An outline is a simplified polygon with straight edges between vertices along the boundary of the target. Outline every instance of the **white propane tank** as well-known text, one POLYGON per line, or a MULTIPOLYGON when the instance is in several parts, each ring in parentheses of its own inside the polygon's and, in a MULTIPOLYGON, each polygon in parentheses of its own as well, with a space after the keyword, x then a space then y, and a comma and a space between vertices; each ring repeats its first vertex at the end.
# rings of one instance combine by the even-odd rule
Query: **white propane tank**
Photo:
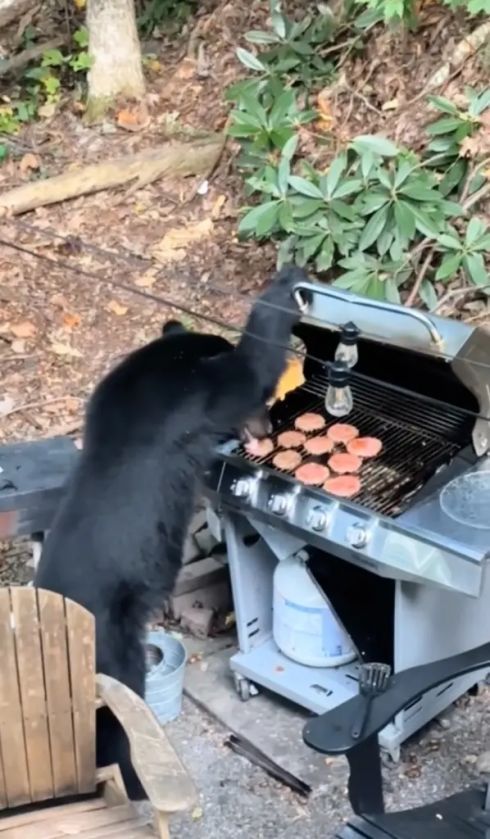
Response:
POLYGON ((273 637, 280 651, 289 658, 301 664, 312 667, 337 667, 350 662, 356 658, 356 654, 345 631, 338 621, 328 603, 311 578, 302 560, 293 556, 278 563, 274 573, 273 588, 273 637))

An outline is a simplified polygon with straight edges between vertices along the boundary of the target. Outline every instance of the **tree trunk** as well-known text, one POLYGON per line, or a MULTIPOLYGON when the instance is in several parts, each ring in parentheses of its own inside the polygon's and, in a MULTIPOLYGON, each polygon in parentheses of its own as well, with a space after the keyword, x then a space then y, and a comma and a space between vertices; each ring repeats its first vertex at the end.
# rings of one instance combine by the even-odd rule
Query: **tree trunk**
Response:
POLYGON ((146 91, 142 68, 141 52, 136 25, 134 0, 88 0, 86 21, 89 34, 89 52, 93 62, 88 74, 89 96, 87 106, 87 117, 91 119, 98 118, 117 97, 140 99, 146 91))
POLYGON ((18 18, 35 5, 36 0, 0 0, 0 29, 7 25, 18 18))

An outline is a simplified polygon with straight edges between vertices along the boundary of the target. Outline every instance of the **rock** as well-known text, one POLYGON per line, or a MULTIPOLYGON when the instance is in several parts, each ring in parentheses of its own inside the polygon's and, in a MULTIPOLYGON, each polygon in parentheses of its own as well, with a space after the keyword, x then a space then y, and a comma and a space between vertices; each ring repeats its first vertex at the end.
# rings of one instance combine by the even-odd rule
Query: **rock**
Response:
POLYGON ((490 751, 485 751, 478 756, 475 765, 476 770, 481 774, 490 774, 490 751))
POLYGON ((212 584, 194 591, 189 591, 179 595, 172 595, 169 599, 168 606, 171 617, 178 620, 184 612, 191 607, 198 607, 211 609, 217 612, 226 612, 230 611, 232 602, 230 586, 228 579, 212 584))
POLYGON ((200 638, 204 638, 208 636, 212 622, 214 613, 212 609, 206 608, 199 608, 192 606, 187 608, 182 612, 181 621, 182 628, 188 630, 194 636, 200 638))

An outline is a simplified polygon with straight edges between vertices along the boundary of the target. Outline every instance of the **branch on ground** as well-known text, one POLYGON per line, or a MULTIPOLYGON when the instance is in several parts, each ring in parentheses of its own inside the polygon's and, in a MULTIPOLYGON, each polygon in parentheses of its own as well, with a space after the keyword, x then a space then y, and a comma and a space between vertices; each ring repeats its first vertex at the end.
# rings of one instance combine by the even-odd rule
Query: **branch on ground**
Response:
POLYGON ((1 29, 17 19, 26 12, 37 4, 39 0, 0 0, 0 29, 1 29))
POLYGON ((200 140, 192 143, 166 144, 159 148, 137 153, 113 160, 91 165, 50 178, 29 183, 13 189, 0 196, 0 215, 7 214, 18 215, 40 207, 64 201, 73 198, 102 191, 133 182, 132 190, 146 186, 165 176, 182 176, 201 175, 208 172, 216 164, 223 150, 223 136, 211 134, 208 140, 200 140))

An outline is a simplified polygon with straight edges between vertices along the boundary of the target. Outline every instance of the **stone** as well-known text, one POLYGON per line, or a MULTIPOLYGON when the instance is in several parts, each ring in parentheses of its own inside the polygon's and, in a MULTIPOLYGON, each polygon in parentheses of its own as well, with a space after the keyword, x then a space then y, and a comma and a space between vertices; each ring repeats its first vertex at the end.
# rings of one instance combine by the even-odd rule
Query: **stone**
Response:
POLYGON ((490 774, 490 751, 485 751, 480 754, 477 758, 475 766, 476 770, 481 774, 490 774))
POLYGON ((201 509, 194 513, 189 529, 190 534, 194 535, 204 528, 207 524, 207 515, 205 509, 201 509))
POLYGON ((201 589, 228 579, 228 570, 226 565, 211 556, 195 561, 182 568, 177 579, 173 594, 176 596, 201 589))
POLYGON ((216 541, 210 529, 206 526, 206 527, 194 534, 194 538, 200 549, 202 556, 209 556, 216 544, 216 541))
POLYGON ((213 610, 209 608, 200 608, 193 606, 187 608, 182 612, 181 619, 181 625, 182 629, 187 630, 194 636, 200 638, 206 638, 209 634, 214 614, 213 610))
POLYGON ((232 601, 230 585, 228 579, 227 580, 179 595, 172 595, 169 599, 168 607, 171 617, 177 620, 180 618, 184 610, 195 606, 212 609, 217 612, 226 612, 230 611, 232 601))
POLYGON ((194 537, 191 533, 189 533, 184 546, 184 550, 182 563, 184 566, 189 564, 202 557, 201 550, 194 537))

